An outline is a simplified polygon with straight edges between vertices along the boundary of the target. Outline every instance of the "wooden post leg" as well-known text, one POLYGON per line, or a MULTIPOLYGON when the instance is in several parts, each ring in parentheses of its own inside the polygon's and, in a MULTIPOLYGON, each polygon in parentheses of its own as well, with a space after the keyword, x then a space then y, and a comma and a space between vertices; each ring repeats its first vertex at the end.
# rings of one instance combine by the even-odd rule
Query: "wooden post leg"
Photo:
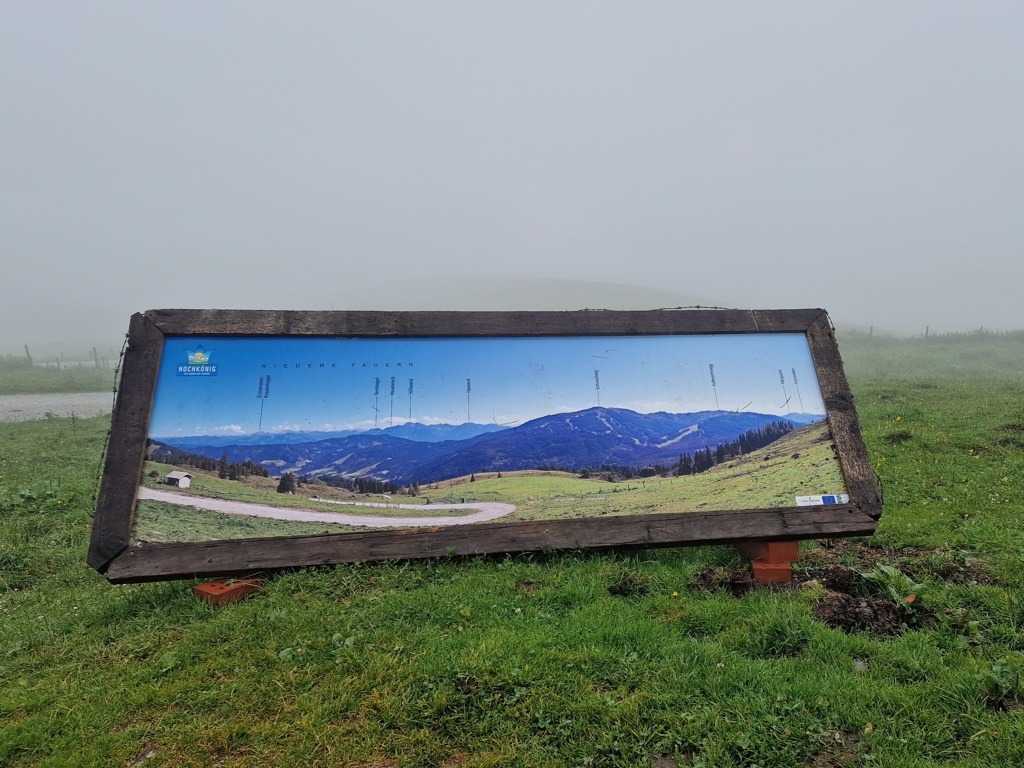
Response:
POLYGON ((799 559, 799 541, 750 541, 736 544, 736 547, 742 555, 750 560, 752 574, 756 582, 762 584, 788 583, 792 582, 793 574, 791 564, 799 559))

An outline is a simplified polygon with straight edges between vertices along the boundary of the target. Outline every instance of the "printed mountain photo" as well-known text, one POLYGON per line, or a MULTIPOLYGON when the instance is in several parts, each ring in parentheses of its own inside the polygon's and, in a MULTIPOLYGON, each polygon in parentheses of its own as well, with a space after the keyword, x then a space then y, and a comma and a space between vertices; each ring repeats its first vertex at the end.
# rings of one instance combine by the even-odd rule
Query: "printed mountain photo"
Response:
POLYGON ((845 491, 806 339, 801 333, 708 336, 361 339, 282 339, 168 338, 164 351, 136 516, 135 537, 145 541, 179 541, 506 521, 718 509, 752 509, 795 505, 797 498, 840 497, 845 491))
POLYGON ((766 414, 712 411, 689 414, 640 414, 629 409, 593 408, 573 413, 548 415, 515 427, 500 429, 478 424, 460 424, 462 433, 477 432, 463 439, 431 439, 431 435, 454 432, 452 425, 429 427, 405 437, 401 427, 330 437, 322 434, 305 442, 279 442, 268 436, 268 443, 231 444, 219 441, 205 442, 201 436, 154 442, 149 457, 156 460, 173 456, 170 448, 216 459, 225 454, 230 462, 251 461, 278 475, 288 472, 310 478, 373 478, 399 486, 438 482, 474 473, 542 469, 576 472, 614 466, 636 470, 657 466, 659 473, 688 468, 683 474, 693 474, 707 451, 715 458, 702 466, 706 468, 765 446, 799 427, 797 420, 766 414))

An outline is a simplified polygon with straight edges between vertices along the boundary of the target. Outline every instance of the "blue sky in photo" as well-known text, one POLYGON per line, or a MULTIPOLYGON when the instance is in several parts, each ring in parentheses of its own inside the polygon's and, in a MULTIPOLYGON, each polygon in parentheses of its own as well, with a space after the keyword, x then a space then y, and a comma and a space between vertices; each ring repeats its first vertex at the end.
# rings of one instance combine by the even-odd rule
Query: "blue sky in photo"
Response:
POLYGON ((552 413, 576 411, 598 405, 631 409, 640 413, 739 410, 780 415, 790 412, 825 413, 806 337, 800 333, 746 335, 376 339, 296 338, 168 337, 165 342, 150 430, 152 437, 243 434, 297 430, 340 430, 382 428, 410 421, 427 424, 475 422, 513 425, 552 413), (200 347, 216 367, 216 375, 179 375, 179 370, 200 347), (259 399, 261 378, 270 391, 264 399, 259 399), (714 365, 715 387, 712 383, 709 366, 714 365))

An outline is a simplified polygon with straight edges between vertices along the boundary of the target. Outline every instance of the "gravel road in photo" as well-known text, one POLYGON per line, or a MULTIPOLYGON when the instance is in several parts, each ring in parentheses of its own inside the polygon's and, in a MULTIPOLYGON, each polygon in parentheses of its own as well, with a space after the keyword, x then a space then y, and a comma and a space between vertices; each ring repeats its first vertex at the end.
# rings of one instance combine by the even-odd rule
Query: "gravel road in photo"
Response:
MULTIPOLYGON (((304 522, 323 522, 373 527, 430 527, 456 525, 488 521, 508 515, 515 511, 515 505, 495 502, 474 502, 462 504, 429 504, 429 510, 459 509, 476 509, 475 513, 457 516, 403 517, 334 513, 311 510, 276 507, 232 500, 193 496, 186 494, 141 487, 138 491, 138 498, 155 500, 223 513, 304 522)), ((351 506, 367 507, 379 509, 395 508, 421 510, 427 510, 426 505, 408 505, 352 502, 351 506)))

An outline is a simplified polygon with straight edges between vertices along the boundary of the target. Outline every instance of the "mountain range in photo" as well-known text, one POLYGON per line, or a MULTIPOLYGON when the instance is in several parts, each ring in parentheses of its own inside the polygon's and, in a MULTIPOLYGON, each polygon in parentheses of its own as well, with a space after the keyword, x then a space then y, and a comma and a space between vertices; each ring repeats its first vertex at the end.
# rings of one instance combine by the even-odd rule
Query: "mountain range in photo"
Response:
POLYGON ((361 431, 257 433, 241 436, 156 437, 151 440, 150 457, 155 459, 163 451, 165 461, 174 450, 235 462, 250 460, 265 467, 275 476, 288 472, 317 477, 372 478, 400 485, 436 482, 473 473, 553 468, 575 471, 614 464, 638 469, 653 465, 676 466, 681 457, 735 441, 759 448, 789 431, 825 419, 824 414, 796 413, 780 415, 716 410, 677 414, 662 412, 644 414, 621 408, 595 407, 575 412, 550 414, 513 426, 474 423, 429 425, 412 423, 361 431))

